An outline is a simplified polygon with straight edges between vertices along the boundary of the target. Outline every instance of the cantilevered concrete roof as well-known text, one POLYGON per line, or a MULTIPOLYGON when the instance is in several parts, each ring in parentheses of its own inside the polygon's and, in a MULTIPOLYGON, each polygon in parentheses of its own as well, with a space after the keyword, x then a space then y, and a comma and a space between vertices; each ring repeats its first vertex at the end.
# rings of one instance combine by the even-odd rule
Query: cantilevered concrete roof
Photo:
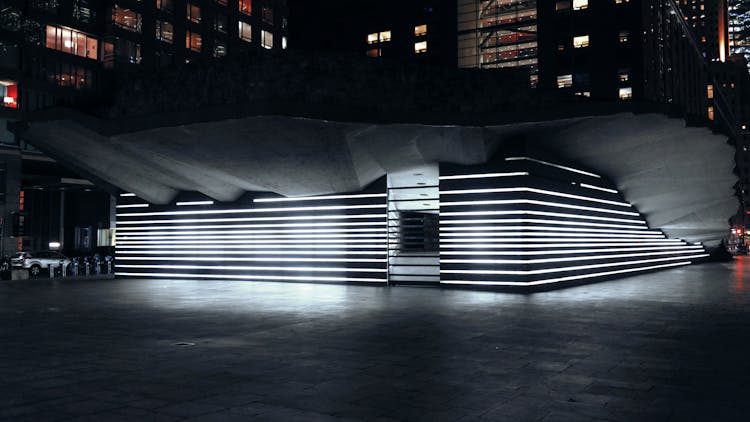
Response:
POLYGON ((652 227, 664 230, 671 237, 682 237, 690 241, 718 241, 726 232, 728 218, 738 210, 733 188, 734 149, 725 138, 704 127, 687 127, 684 118, 673 118, 636 104, 597 102, 575 99, 561 100, 556 94, 529 90, 527 76, 517 72, 437 71, 349 59, 270 55, 205 63, 127 76, 104 106, 42 112, 12 127, 16 133, 56 159, 99 184, 134 193, 151 203, 168 203, 183 191, 197 191, 220 201, 231 201, 248 191, 266 191, 295 196, 358 191, 387 173, 438 162, 479 165, 521 143, 536 153, 555 155, 600 173, 617 183, 627 200, 639 208, 652 227))

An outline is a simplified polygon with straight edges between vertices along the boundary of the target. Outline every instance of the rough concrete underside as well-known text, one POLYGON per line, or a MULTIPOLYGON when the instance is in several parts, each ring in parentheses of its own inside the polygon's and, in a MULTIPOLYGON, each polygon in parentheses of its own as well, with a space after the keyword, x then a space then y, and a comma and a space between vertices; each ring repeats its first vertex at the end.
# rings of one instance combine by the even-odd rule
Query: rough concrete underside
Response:
POLYGON ((212 282, 156 280, 4 282, 0 286, 0 417, 9 421, 245 421, 249 420, 302 421, 368 420, 459 421, 628 421, 747 420, 750 368, 747 352, 750 338, 750 279, 745 260, 732 264, 707 264, 551 292, 523 295, 429 289, 218 281, 212 282))
POLYGON ((734 151, 724 136, 712 134, 707 128, 685 127, 684 121, 657 114, 620 113, 613 115, 483 127, 352 123, 278 116, 249 117, 150 129, 104 136, 73 119, 32 122, 22 135, 44 151, 88 176, 136 194, 147 201, 160 204, 169 203, 180 191, 197 191, 220 201, 231 201, 248 191, 270 191, 289 196, 312 195, 358 191, 385 174, 437 162, 480 164, 508 150, 516 150, 519 142, 526 142, 531 154, 552 154, 598 172, 616 182, 626 198, 644 214, 652 227, 661 229, 671 237, 682 237, 689 241, 718 242, 726 233, 728 218, 736 211, 737 203, 732 194, 736 176, 732 173, 734 151))

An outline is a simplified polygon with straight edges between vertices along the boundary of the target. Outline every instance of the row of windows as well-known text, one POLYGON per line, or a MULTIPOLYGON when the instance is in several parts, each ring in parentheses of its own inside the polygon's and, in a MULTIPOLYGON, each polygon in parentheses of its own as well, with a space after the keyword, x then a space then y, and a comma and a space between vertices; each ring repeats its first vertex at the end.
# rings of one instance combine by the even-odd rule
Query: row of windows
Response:
MULTIPOLYGON (((387 42, 391 41, 391 32, 392 31, 388 30, 367 34, 366 38, 368 44, 373 44, 378 43, 387 42)), ((414 27, 414 37, 422 37, 427 35, 427 24, 422 24, 414 27)))
MULTIPOLYGON (((188 1, 187 6, 186 15, 187 19, 197 23, 201 22, 201 7, 188 1)), ((261 9, 261 18, 263 22, 272 25, 274 24, 274 11, 272 7, 265 5, 261 9)), ((252 0, 238 0, 238 11, 243 14, 248 16, 252 16, 253 10, 252 0)), ((156 0, 156 7, 160 10, 166 13, 172 13, 173 9, 173 0, 156 0)), ((227 0, 214 0, 214 2, 222 6, 227 6, 227 0)), ((281 26, 285 27, 284 22, 281 26)))
MULTIPOLYGON (((589 4, 589 0, 572 0, 558 0, 555 5, 555 9, 558 11, 566 11, 571 9, 576 10, 584 10, 588 9, 589 4)), ((629 3, 630 0, 614 0, 614 4, 624 4, 629 3)))
MULTIPOLYGON (((574 36, 572 42, 573 48, 585 48, 590 46, 590 35, 581 35, 579 36, 574 36)), ((630 31, 626 30, 621 30, 618 35, 618 43, 627 43, 630 38, 630 31)), ((566 45, 562 42, 558 44, 558 51, 563 51, 566 49, 566 45)))
MULTIPOLYGON (((579 86, 585 86, 590 84, 590 73, 578 73, 576 74, 565 74, 557 76, 557 84, 558 88, 568 88, 574 85, 579 86)), ((630 68, 626 68, 618 70, 617 79, 620 82, 626 82, 630 81, 630 68)))
MULTIPOLYGON (((414 54, 422 54, 427 52, 427 41, 419 41, 414 43, 414 54)), ((366 54, 371 57, 381 57, 383 53, 383 48, 380 47, 376 48, 372 48, 367 50, 366 54)))

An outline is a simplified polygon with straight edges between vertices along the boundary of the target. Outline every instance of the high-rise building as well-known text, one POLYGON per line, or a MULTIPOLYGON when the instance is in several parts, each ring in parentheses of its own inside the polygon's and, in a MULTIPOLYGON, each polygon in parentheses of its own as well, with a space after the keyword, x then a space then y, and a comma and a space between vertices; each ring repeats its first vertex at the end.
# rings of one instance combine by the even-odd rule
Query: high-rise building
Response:
POLYGON ((750 66, 750 0, 730 0, 729 9, 729 44, 731 54, 743 55, 750 66))
POLYGON ((693 34, 704 57, 710 61, 726 61, 729 54, 729 18, 727 0, 677 0, 676 2, 693 34))
POLYGON ((537 0, 459 0, 457 6, 458 52, 458 67, 487 69, 494 68, 521 67, 529 69, 532 86, 536 86, 538 80, 537 35, 537 0))
POLYGON ((46 249, 48 245, 61 243, 64 249, 97 246, 94 240, 97 227, 108 227, 107 207, 98 205, 109 196, 100 190, 96 201, 88 196, 97 194, 95 186, 63 168, 6 130, 8 121, 19 120, 24 113, 56 106, 91 104, 98 102, 113 82, 115 73, 127 78, 129 71, 141 68, 154 69, 164 66, 211 59, 252 50, 285 49, 287 42, 287 8, 285 0, 2 0, 0 4, 0 90, 3 100, 0 104, 0 222, 0 255, 20 249, 46 249))

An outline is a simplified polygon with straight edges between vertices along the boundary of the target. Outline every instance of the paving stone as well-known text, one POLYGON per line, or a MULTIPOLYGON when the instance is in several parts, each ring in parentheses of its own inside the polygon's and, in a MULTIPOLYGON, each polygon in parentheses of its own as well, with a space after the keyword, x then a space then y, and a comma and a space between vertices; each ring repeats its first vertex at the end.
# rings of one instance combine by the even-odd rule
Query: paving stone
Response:
POLYGON ((750 410, 750 324, 750 273, 736 271, 733 264, 707 264, 530 295, 453 290, 223 281, 148 280, 0 282, 0 421, 15 421, 170 421, 174 420, 365 421, 608 420, 612 421, 693 420, 746 420, 750 410))

